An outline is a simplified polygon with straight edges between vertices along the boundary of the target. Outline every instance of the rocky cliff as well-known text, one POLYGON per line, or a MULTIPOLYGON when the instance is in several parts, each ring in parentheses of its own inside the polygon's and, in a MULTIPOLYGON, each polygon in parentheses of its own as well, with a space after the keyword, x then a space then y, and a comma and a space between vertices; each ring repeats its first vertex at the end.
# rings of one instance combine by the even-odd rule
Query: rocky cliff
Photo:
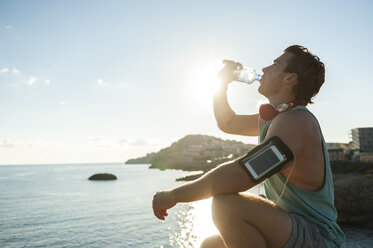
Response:
POLYGON ((338 211, 338 222, 341 224, 356 225, 354 226, 373 228, 373 164, 371 163, 334 162, 333 161, 332 166, 334 182, 335 200, 335 206, 338 211))
POLYGON ((183 138, 175 142, 168 147, 163 149, 156 153, 147 154, 147 155, 141 158, 127 160, 126 164, 132 164, 147 163, 151 164, 150 168, 157 168, 162 170, 167 169, 179 169, 187 171, 207 171, 226 161, 231 160, 246 153, 256 146, 231 140, 224 140, 212 136, 202 135, 188 135, 183 138))

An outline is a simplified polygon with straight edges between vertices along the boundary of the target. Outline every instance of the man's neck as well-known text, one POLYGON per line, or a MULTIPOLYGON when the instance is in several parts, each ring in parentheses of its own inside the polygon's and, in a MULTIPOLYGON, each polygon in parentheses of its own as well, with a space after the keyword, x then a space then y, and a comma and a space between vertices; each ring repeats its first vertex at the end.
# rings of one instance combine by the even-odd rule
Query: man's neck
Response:
POLYGON ((282 95, 276 95, 274 96, 268 97, 269 102, 274 106, 277 106, 284 103, 288 103, 295 100, 295 98, 294 96, 286 95, 288 96, 282 95))

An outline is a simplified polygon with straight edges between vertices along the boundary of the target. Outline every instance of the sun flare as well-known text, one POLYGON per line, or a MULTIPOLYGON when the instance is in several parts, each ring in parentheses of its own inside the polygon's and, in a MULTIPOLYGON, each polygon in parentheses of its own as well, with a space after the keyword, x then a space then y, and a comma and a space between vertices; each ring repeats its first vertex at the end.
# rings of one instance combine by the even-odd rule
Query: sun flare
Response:
POLYGON ((215 92, 219 89, 220 85, 220 80, 217 76, 217 72, 219 71, 219 66, 215 64, 209 67, 202 68, 197 72, 192 84, 193 85, 193 89, 192 89, 194 100, 195 100, 205 105, 209 105, 212 104, 212 98, 215 92))

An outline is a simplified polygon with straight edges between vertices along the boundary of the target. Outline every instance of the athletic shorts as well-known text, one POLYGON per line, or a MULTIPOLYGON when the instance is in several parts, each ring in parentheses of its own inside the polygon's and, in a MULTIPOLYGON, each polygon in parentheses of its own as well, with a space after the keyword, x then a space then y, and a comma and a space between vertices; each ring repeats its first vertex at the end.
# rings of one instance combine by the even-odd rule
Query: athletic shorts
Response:
POLYGON ((323 243, 321 235, 316 224, 310 223, 306 221, 300 216, 296 214, 290 214, 292 221, 292 232, 288 241, 283 248, 326 248, 325 244, 323 243))

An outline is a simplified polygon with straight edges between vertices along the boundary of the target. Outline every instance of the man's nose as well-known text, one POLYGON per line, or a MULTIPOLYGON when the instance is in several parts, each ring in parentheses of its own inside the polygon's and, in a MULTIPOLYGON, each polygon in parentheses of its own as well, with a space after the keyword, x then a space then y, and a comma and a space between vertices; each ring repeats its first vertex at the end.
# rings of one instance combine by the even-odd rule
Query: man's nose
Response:
POLYGON ((267 71, 268 67, 269 66, 262 68, 262 72, 265 73, 267 71))

